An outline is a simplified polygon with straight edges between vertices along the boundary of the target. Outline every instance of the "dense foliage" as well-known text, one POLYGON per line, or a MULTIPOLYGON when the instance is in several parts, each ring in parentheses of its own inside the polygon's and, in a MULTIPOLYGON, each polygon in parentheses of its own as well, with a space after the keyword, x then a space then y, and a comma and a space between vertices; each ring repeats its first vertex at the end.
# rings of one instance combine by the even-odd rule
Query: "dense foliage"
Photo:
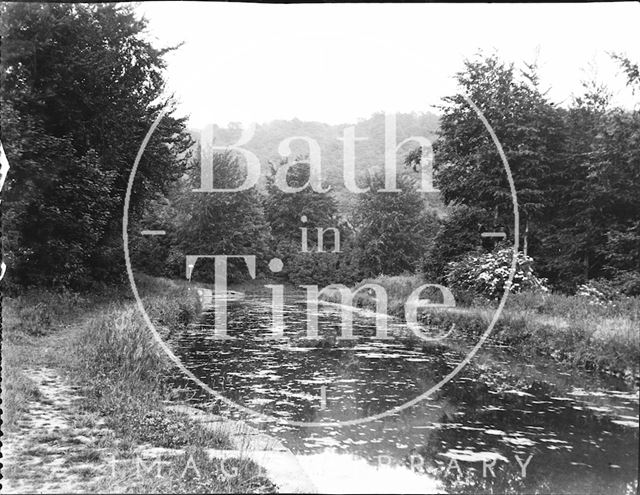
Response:
MULTIPOLYGON (((513 66, 502 63, 495 57, 468 61, 457 79, 461 87, 491 124, 508 159, 517 194, 520 217, 520 246, 527 245, 529 255, 535 259, 539 271, 555 288, 571 291, 589 279, 607 277, 627 294, 638 294, 639 263, 640 161, 640 111, 610 108, 606 90, 598 84, 586 83, 583 92, 567 110, 555 106, 539 88, 535 66, 518 76, 513 66)), ((464 205, 476 209, 471 215, 478 216, 477 209, 494 218, 494 226, 507 231, 513 223, 512 197, 506 174, 495 145, 474 110, 461 93, 445 99, 439 139, 435 148, 437 181, 446 202, 451 205, 464 205)), ((630 84, 636 84, 634 65, 627 61, 630 84)), ((442 262, 431 267, 437 277, 444 277, 444 268, 442 262)))
POLYGON ((368 182, 370 188, 368 192, 361 194, 354 217, 354 223, 357 233, 355 251, 366 277, 372 277, 383 274, 396 275, 405 272, 412 272, 419 268, 419 260, 428 248, 437 230, 437 222, 435 216, 427 211, 421 194, 418 190, 412 177, 406 174, 399 174, 397 183, 400 192, 394 193, 382 192, 384 185, 384 176, 380 173, 372 173, 368 182))
POLYGON ((482 247, 481 234, 484 230, 489 230, 491 225, 490 216, 486 211, 480 208, 457 205, 451 208, 449 214, 439 222, 439 226, 429 249, 425 251, 424 259, 422 261, 422 268, 426 276, 433 282, 442 283, 445 277, 445 270, 447 263, 457 260, 469 252, 478 250, 482 247))
MULTIPOLYGON (((124 273, 120 231, 123 199, 129 174, 142 139, 160 110, 171 110, 171 101, 163 97, 163 57, 169 49, 154 48, 144 37, 145 21, 136 18, 130 8, 113 4, 30 4, 8 3, 1 6, 3 49, 1 73, 2 95, 2 139, 11 168, 3 192, 3 254, 9 267, 7 278, 10 284, 47 285, 83 285, 92 280, 118 280, 124 273)), ((149 197, 166 190, 169 184, 183 173, 190 140, 182 120, 165 117, 148 146, 140 166, 132 197, 134 216, 149 197)))

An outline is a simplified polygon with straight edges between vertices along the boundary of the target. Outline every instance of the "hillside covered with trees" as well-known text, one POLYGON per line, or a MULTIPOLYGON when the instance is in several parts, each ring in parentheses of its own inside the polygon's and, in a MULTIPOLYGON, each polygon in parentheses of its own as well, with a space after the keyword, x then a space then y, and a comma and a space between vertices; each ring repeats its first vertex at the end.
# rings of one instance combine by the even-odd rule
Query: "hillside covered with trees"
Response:
MULTIPOLYGON (((350 124, 330 125, 319 122, 301 121, 296 119, 288 121, 280 120, 256 125, 253 137, 243 148, 252 152, 259 158, 262 165, 262 180, 259 185, 264 188, 272 163, 279 163, 281 156, 278 151, 280 143, 295 136, 304 136, 315 140, 319 145, 321 153, 322 171, 326 185, 330 185, 341 212, 345 216, 355 208, 357 197, 345 188, 343 176, 344 149, 343 142, 345 128, 353 126, 355 130, 355 167, 357 180, 366 180, 367 171, 382 167, 385 143, 385 114, 380 112, 350 124)), ((395 113, 397 144, 413 136, 422 136, 435 143, 439 121, 439 116, 429 111, 422 113, 395 113)), ((226 127, 211 125, 216 146, 233 145, 240 137, 243 129, 240 125, 231 123, 226 127)), ((308 144, 300 140, 292 140, 290 145, 293 156, 306 156, 309 152, 308 144)), ((443 205, 437 196, 425 198, 428 207, 438 209, 443 205)), ((400 158, 412 149, 412 142, 406 142, 399 153, 400 158)), ((195 129, 191 131, 195 143, 200 143, 201 130, 195 129)))

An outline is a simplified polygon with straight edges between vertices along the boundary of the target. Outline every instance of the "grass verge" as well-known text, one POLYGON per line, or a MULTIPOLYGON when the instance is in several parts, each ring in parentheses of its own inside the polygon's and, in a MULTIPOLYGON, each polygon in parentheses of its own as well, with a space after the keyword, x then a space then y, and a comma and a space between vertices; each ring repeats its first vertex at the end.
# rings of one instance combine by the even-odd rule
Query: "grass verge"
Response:
MULTIPOLYGON (((79 418, 90 428, 98 422, 113 432, 88 458, 86 445, 69 452, 67 459, 73 464, 105 462, 104 455, 96 453, 107 451, 118 461, 118 469, 109 468, 94 491, 217 493, 273 491, 274 485, 265 478, 262 468, 247 459, 227 461, 228 466, 234 465, 233 476, 221 472, 205 454, 206 449, 230 449, 229 437, 204 427, 184 414, 167 410, 165 404, 177 398, 168 378, 174 370, 150 334, 128 290, 124 288, 96 290, 90 294, 55 293, 39 290, 4 300, 2 361, 3 365, 3 431, 9 435, 19 433, 18 423, 28 414, 28 402, 41 399, 39 389, 28 377, 27 369, 50 367, 78 388, 83 400, 77 405, 79 418), (178 454, 161 460, 165 467, 163 476, 152 470, 140 468, 138 452, 142 449, 169 449, 178 454), (85 457, 75 460, 75 454, 85 457)), ((138 287, 148 313, 160 331, 169 331, 189 324, 199 312, 198 298, 187 284, 141 276, 138 280, 138 287)))

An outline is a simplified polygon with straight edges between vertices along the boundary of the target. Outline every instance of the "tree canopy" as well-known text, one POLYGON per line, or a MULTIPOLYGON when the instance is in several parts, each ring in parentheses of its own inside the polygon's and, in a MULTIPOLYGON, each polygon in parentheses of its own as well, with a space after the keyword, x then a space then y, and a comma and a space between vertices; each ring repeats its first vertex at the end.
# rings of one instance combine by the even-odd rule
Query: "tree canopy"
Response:
POLYGON ((5 256, 10 260, 8 278, 12 281, 30 284, 84 284, 93 278, 103 280, 116 279, 123 276, 120 222, 126 185, 139 145, 160 110, 166 110, 168 114, 157 129, 143 156, 131 198, 133 214, 139 213, 146 200, 166 190, 169 184, 183 174, 190 142, 183 120, 172 118, 172 100, 164 95, 163 57, 171 48, 156 48, 143 37, 146 22, 136 18, 130 7, 112 4, 10 4, 2 4, 1 27, 4 42, 1 72, 3 141, 11 168, 3 193, 6 211, 3 227, 5 238, 5 256))

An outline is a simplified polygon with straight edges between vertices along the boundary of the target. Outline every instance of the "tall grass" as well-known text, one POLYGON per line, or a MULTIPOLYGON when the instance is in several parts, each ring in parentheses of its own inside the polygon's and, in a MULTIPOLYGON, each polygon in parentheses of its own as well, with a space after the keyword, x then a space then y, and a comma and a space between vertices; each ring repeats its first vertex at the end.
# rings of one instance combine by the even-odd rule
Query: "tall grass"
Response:
MULTIPOLYGON (((134 302, 127 301, 113 303, 91 315, 81 327, 75 347, 74 371, 84 385, 88 400, 86 406, 108 418, 108 424, 131 444, 153 441, 156 446, 166 447, 193 446, 216 448, 227 448, 230 444, 226 437, 201 429, 185 415, 163 410, 164 403, 176 397, 169 379, 171 373, 176 372, 151 334, 134 302)), ((167 281, 144 278, 141 291, 145 308, 150 317, 159 328, 174 329, 188 325, 197 315, 199 303, 195 293, 191 293, 188 286, 167 281)))
MULTIPOLYGON (((89 294, 56 294, 45 291, 36 291, 5 301, 5 343, 3 347, 3 397, 4 419, 14 425, 21 415, 28 412, 28 402, 39 398, 38 388, 23 373, 25 368, 42 365, 55 367, 79 385, 83 398, 82 411, 104 418, 106 424, 115 434, 115 440, 108 446, 116 458, 125 459, 131 458, 136 448, 142 445, 184 450, 185 455, 203 456, 206 449, 231 448, 230 438, 219 430, 209 429, 184 414, 166 409, 166 402, 177 398, 170 381, 171 374, 175 372, 150 333, 129 290, 125 288, 112 288, 89 294), (50 357, 45 363, 42 358, 46 355, 50 357)), ((211 492, 230 493, 273 488, 258 466, 248 459, 234 461, 239 468, 237 476, 228 479, 219 477, 219 471, 206 472, 197 480, 176 476, 157 479, 153 472, 140 477, 133 460, 119 467, 114 479, 110 479, 103 489, 133 492, 211 492)), ((200 309, 196 293, 185 283, 140 276, 137 284, 146 310, 158 329, 166 332, 184 327, 194 320, 200 309)), ((168 463, 180 466, 180 458, 168 463)))

